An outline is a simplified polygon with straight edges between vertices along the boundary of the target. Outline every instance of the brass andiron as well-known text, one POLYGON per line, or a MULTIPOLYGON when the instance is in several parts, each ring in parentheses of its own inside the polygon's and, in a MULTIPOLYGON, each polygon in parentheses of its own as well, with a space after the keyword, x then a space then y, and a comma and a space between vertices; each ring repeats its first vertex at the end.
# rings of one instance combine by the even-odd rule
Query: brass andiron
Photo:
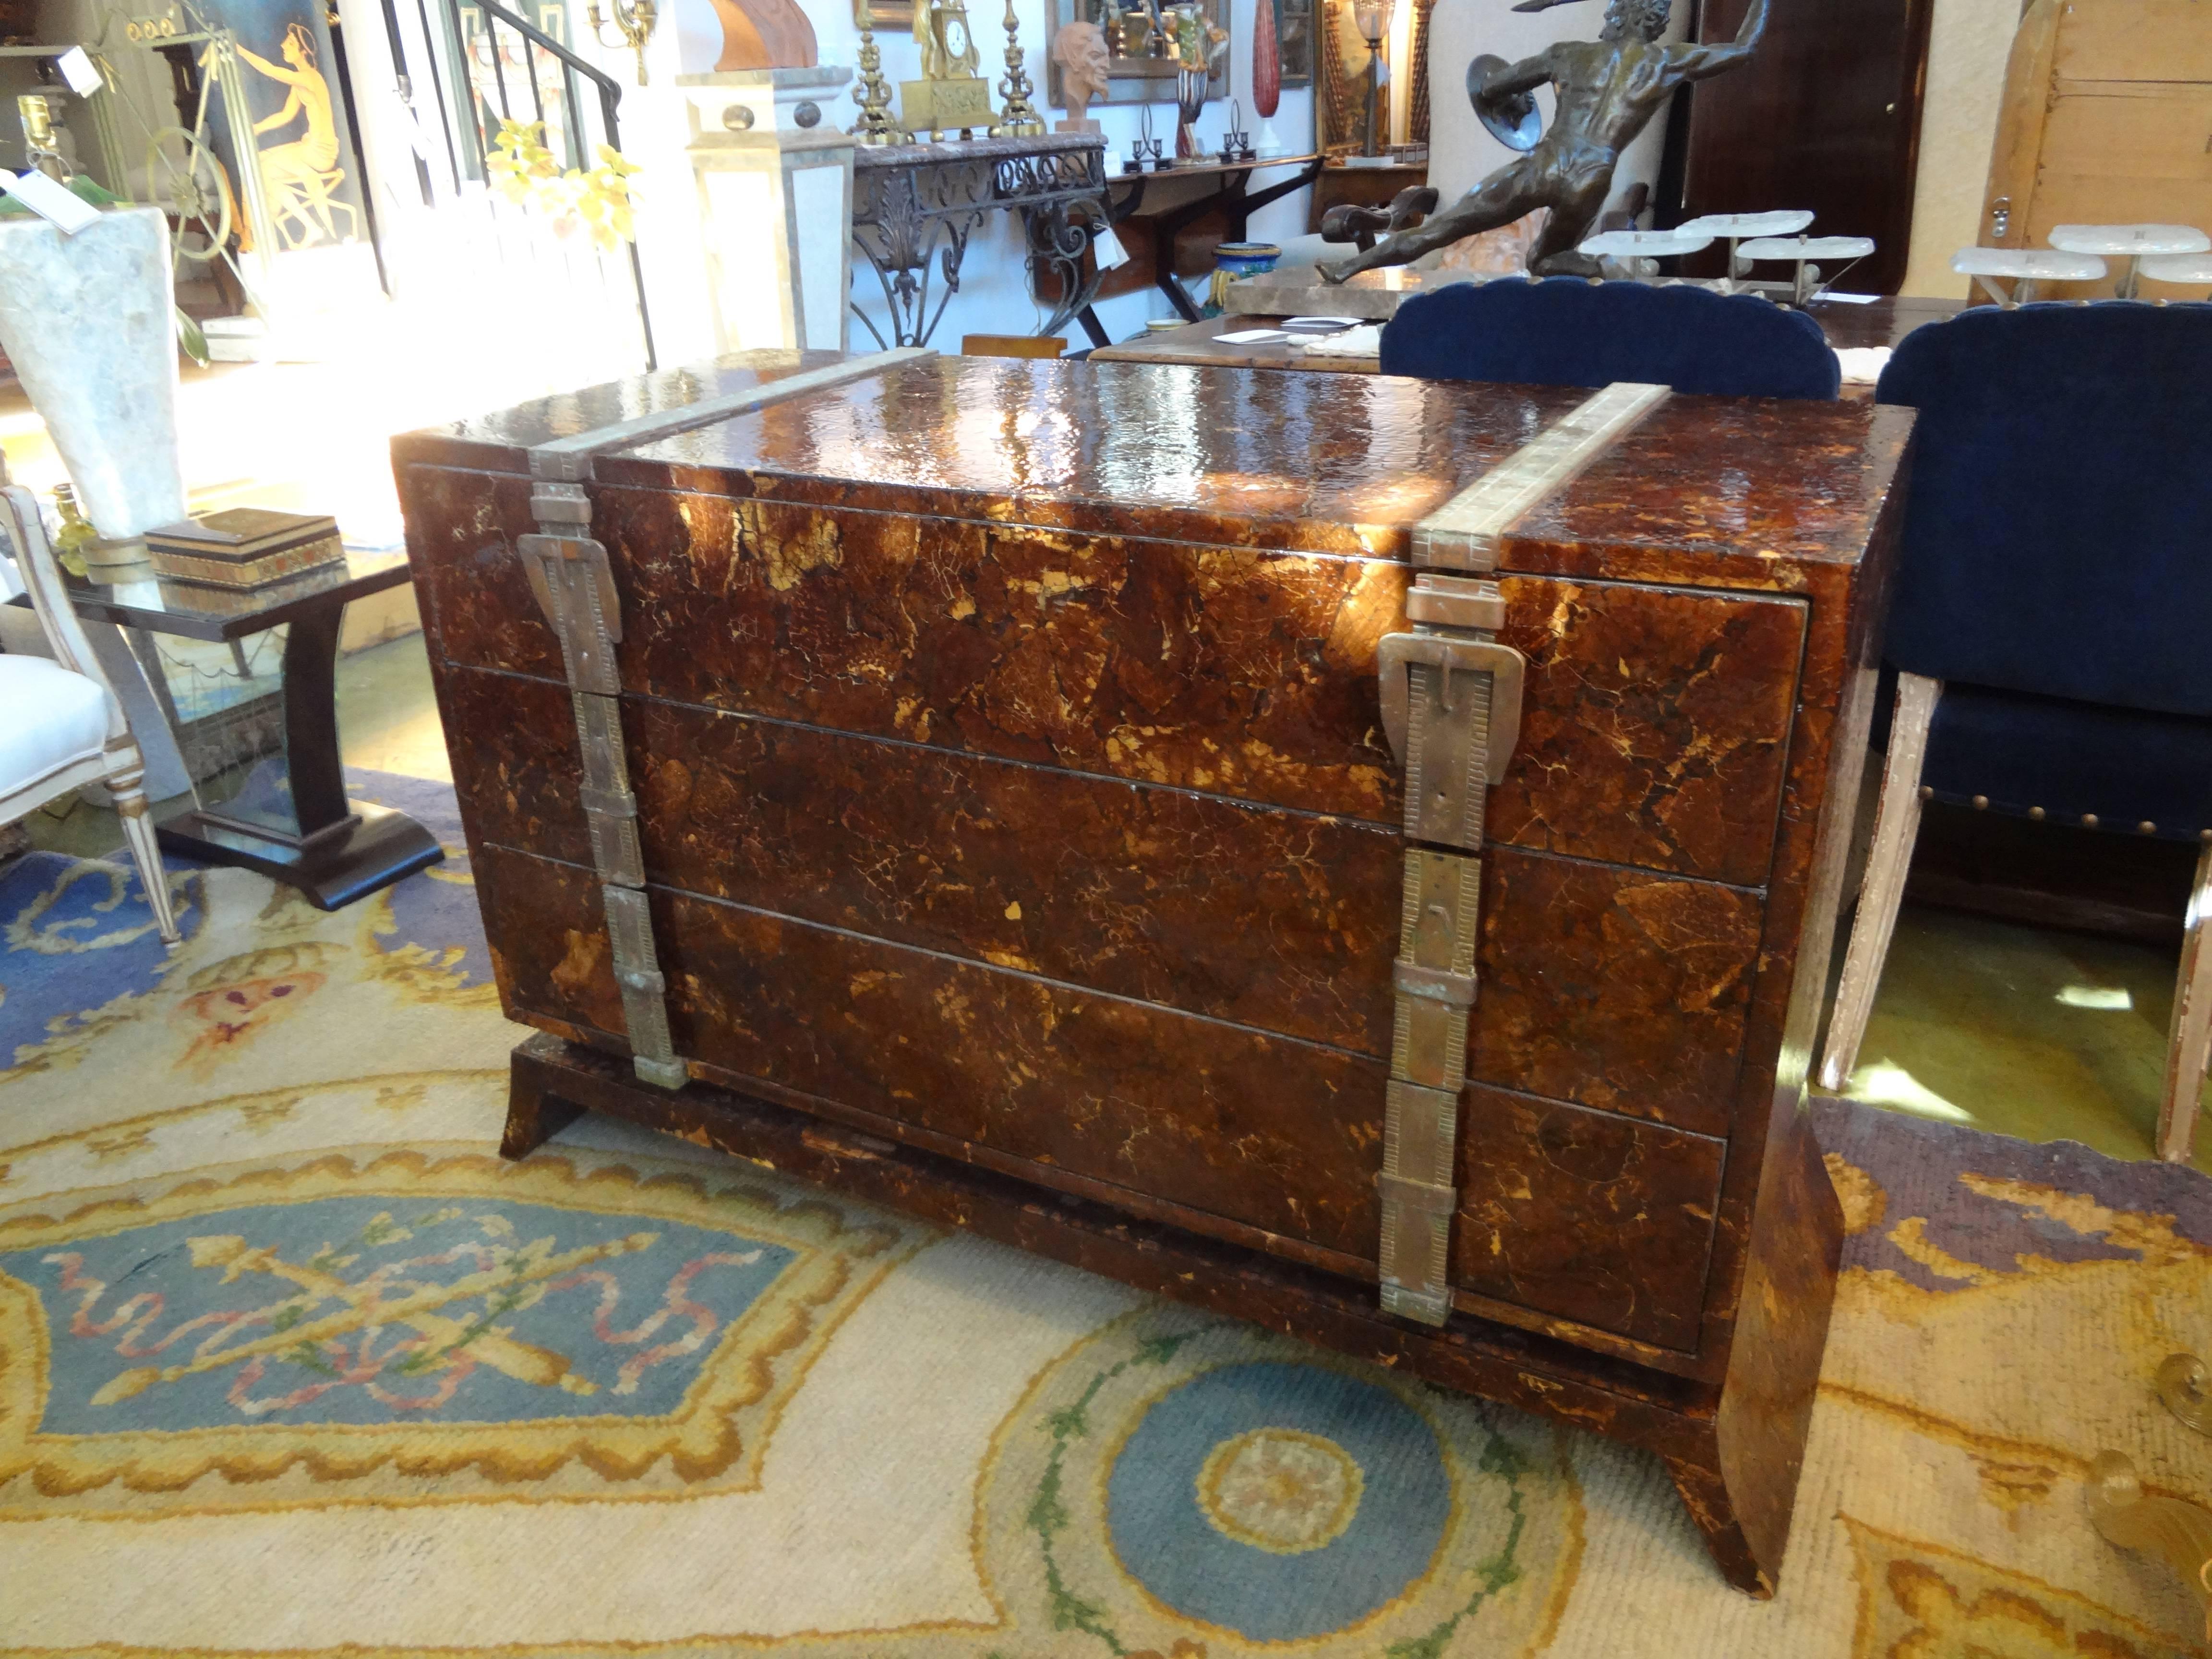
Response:
POLYGON ((2108 1451, 2099 1454, 2093 1464, 2088 1496, 2091 1519, 2097 1531, 2109 1542, 2121 1547, 2157 1555, 2180 1575, 2206 1614, 2206 1639, 2212 1642, 2212 1510, 2179 1498, 2144 1496, 2135 1466, 2122 1454, 2108 1451))
POLYGON ((890 114, 891 91, 881 71, 881 53, 873 36, 873 14, 866 0, 862 0, 856 20, 861 34, 859 62, 862 77, 851 94, 860 108, 859 117, 849 133, 861 144, 871 146, 890 146, 910 142, 911 135, 898 125, 890 114))
POLYGON ((2200 1433, 2212 1435, 2212 1375, 2203 1360, 2192 1353, 2178 1353, 2169 1356, 2158 1370, 2155 1387, 2161 1401, 2179 1420, 2200 1433))
POLYGON ((1000 121, 989 130, 992 136, 1036 136, 1046 132, 1045 121, 1032 103, 1034 87, 1025 71, 1024 55, 1018 39, 1018 20, 1012 0, 1007 0, 1004 20, 1007 42, 1004 55, 1008 74, 998 83, 998 90, 1004 102, 1000 121))
MULTIPOLYGON (((659 19, 653 0, 611 0, 614 23, 621 37, 621 43, 635 50, 638 59, 638 84, 646 85, 648 80, 645 49, 659 19)), ((605 20, 598 0, 591 0, 587 9, 587 18, 595 40, 611 50, 615 44, 604 39, 605 20)))

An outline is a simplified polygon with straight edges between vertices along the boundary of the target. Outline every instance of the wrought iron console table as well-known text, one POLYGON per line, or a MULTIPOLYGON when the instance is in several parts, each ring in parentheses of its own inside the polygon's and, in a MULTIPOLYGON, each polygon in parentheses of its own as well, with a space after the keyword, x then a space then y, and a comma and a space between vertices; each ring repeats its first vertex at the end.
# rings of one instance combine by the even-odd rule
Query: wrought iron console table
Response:
POLYGON ((878 278, 890 313, 889 339, 854 298, 851 308, 880 346, 927 343, 958 283, 968 239, 993 210, 1016 211, 1023 220, 1031 289, 1041 290, 1048 274, 1059 283, 1059 296, 1039 335, 1052 335, 1090 307, 1101 277, 1087 254, 1109 219, 1103 138, 1097 135, 1054 134, 858 148, 854 156, 853 246, 878 278), (932 307, 933 279, 942 284, 932 307))

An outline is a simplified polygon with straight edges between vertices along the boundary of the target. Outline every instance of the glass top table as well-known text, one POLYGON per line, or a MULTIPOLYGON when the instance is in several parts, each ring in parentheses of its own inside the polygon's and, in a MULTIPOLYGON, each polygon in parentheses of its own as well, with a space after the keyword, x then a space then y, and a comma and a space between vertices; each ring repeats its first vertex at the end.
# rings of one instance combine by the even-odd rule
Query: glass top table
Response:
POLYGON ((193 784, 194 805, 158 825, 163 849, 205 862, 251 868, 297 888, 319 909, 337 909, 443 857, 437 839, 406 814, 345 798, 335 705, 335 671, 344 608, 349 601, 408 583, 410 573, 404 553, 353 553, 341 562, 255 589, 232 589, 160 577, 149 568, 143 580, 105 583, 72 576, 66 586, 78 616, 121 627, 169 721, 193 784))

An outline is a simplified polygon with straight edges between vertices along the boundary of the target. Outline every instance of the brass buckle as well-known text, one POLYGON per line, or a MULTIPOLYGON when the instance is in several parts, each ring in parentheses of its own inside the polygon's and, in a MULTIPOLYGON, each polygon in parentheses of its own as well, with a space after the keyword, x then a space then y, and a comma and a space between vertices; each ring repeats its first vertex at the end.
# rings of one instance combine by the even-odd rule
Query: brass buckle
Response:
POLYGON ((1410 710, 1410 671, 1414 665, 1435 665, 1440 672, 1443 709, 1451 712, 1453 673, 1486 673, 1492 677, 1485 777, 1492 782, 1501 776, 1518 741, 1526 660, 1516 648, 1495 641, 1463 640, 1437 635, 1395 633, 1383 636, 1378 648, 1381 714, 1386 738, 1402 765, 1407 760, 1407 737, 1410 710))

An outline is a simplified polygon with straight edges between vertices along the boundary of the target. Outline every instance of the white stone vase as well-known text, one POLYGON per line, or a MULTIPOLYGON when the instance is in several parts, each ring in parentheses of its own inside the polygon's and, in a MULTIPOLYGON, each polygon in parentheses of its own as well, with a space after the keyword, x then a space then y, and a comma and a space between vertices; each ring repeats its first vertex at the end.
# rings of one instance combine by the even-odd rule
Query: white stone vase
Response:
POLYGON ((102 541, 85 550, 88 563, 118 567, 144 559, 144 532, 185 519, 187 510, 178 452, 177 391, 179 383, 168 226, 160 209, 111 209, 72 237, 34 215, 0 218, 0 342, 63 459, 82 507, 102 541))

